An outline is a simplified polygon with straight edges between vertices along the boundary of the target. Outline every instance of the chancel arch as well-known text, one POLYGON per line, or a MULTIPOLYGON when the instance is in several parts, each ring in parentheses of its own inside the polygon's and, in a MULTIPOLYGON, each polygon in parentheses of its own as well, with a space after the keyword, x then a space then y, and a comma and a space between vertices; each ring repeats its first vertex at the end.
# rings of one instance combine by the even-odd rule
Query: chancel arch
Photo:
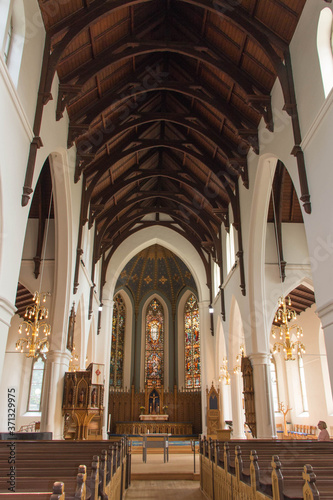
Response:
POLYGON ((155 226, 153 227, 145 228, 134 235, 128 237, 115 251, 111 261, 112 265, 109 265, 106 275, 106 283, 103 290, 103 295, 107 298, 112 299, 118 278, 124 267, 138 252, 155 244, 159 244, 172 252, 180 258, 188 268, 193 277, 198 294, 198 301, 209 300, 209 290, 206 285, 207 281, 207 275, 202 261, 193 246, 182 236, 171 229, 164 227, 155 226))
MULTIPOLYGON (((113 424, 113 430, 121 426, 120 418, 127 420, 133 425, 138 425, 140 414, 161 415, 170 410, 163 420, 168 421, 180 432, 184 421, 191 427, 201 428, 201 411, 197 411, 201 406, 201 387, 200 383, 201 371, 199 351, 196 352, 197 371, 196 382, 186 389, 185 384, 185 314, 186 304, 191 303, 195 316, 196 333, 199 341, 197 288, 192 274, 184 262, 168 248, 156 243, 139 251, 128 261, 119 274, 116 284, 116 293, 114 297, 113 316, 113 326, 119 327, 119 318, 118 311, 120 303, 125 322, 122 329, 123 341, 123 362, 125 367, 126 360, 131 360, 131 379, 129 387, 120 382, 115 385, 115 361, 111 359, 110 380, 110 393, 109 410, 113 424), (131 317, 132 323, 132 331, 125 326, 131 317), (182 381, 179 375, 182 364, 182 381), (127 296, 126 304, 123 298, 127 296)), ((120 342, 113 333, 112 338, 111 357, 120 342)))

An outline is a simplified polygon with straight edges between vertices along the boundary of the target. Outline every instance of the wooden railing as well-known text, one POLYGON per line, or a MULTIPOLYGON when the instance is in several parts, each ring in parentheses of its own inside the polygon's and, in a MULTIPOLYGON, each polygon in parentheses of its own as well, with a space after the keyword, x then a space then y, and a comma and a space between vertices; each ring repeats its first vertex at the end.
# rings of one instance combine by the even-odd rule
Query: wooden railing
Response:
POLYGON ((200 442, 201 464, 201 488, 210 500, 272 500, 294 499, 319 500, 333 500, 333 442, 322 443, 306 441, 292 440, 288 441, 266 440, 233 440, 224 443, 205 439, 200 442))
POLYGON ((143 422, 120 422, 116 424, 116 434, 120 434, 136 435, 148 433, 152 434, 155 433, 166 433, 174 435, 193 435, 192 424, 190 423, 183 423, 161 422, 143 422))

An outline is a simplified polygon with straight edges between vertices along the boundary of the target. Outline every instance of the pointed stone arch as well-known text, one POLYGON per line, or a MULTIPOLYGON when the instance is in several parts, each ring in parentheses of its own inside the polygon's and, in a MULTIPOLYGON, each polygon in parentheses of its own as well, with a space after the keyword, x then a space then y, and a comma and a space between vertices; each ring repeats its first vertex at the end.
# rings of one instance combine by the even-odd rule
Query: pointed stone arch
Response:
POLYGON ((71 286, 73 271, 73 261, 72 256, 73 252, 72 237, 71 195, 70 186, 69 171, 66 155, 59 151, 54 151, 49 157, 53 189, 54 210, 55 218, 55 259, 54 278, 53 311, 52 318, 53 330, 56 335, 52 339, 52 348, 56 349, 65 350, 67 339, 67 322, 71 301, 71 286))

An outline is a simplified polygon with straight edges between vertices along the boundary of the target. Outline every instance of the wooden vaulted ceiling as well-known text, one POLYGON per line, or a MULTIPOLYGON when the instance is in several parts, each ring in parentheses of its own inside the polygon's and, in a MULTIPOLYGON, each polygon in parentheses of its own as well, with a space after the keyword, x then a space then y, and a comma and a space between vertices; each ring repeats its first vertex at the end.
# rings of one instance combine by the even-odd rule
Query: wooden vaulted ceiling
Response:
POLYGON ((292 98, 284 61, 305 0, 241 0, 237 1, 185 0, 39 0, 50 50, 44 85, 45 93, 51 92, 51 85, 56 71, 60 79, 57 108, 57 120, 61 119, 66 108, 69 117, 68 146, 77 145, 75 180, 84 177, 82 220, 96 227, 95 262, 103 255, 110 255, 125 238, 144 227, 155 225, 170 227, 186 237, 200 253, 209 252, 217 259, 219 231, 221 223, 228 225, 228 207, 231 202, 235 222, 240 215, 237 200, 237 181, 239 176, 248 187, 247 157, 250 147, 258 154, 258 126, 262 117, 269 130, 273 130, 270 93, 276 78, 280 79, 287 110, 292 98))

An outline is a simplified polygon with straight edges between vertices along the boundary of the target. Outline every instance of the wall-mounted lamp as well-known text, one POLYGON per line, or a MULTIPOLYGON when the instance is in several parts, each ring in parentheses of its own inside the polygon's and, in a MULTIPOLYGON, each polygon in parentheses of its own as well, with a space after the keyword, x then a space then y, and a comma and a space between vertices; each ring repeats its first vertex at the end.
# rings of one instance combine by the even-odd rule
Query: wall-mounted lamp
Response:
POLYGON ((209 307, 209 313, 213 314, 214 310, 213 306, 210 304, 209 307))

